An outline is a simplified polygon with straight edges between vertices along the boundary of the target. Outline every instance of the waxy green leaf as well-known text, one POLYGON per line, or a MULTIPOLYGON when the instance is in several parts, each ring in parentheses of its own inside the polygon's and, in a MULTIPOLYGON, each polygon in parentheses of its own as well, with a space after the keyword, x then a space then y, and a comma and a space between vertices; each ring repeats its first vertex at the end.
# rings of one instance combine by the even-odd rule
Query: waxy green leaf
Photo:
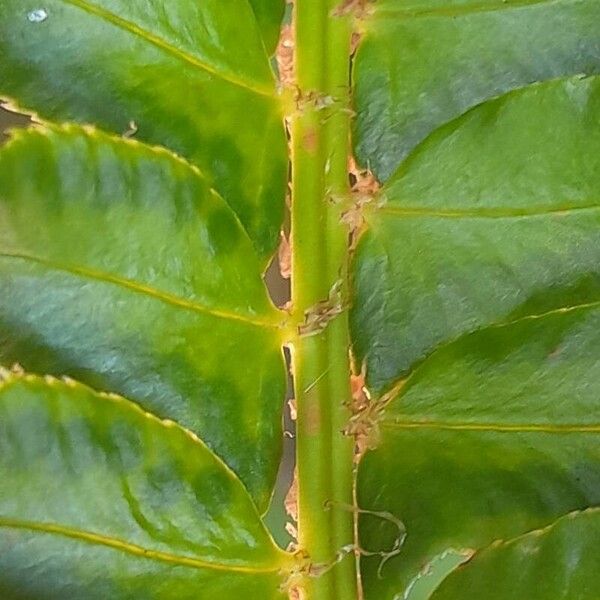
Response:
MULTIPOLYGON (((365 509, 390 512, 402 520, 406 528, 406 538, 400 553, 383 567, 383 579, 377 578, 378 559, 364 559, 363 572, 367 599, 390 600, 406 593, 425 567, 451 549, 468 555, 498 539, 511 538, 544 526, 564 514, 600 504, 600 362, 597 357, 600 344, 600 304, 558 312, 472 333, 437 350, 409 377, 380 418, 377 449, 367 453, 359 470, 359 506, 365 509)), ((361 530, 361 544, 369 550, 381 550, 392 547, 397 530, 386 521, 365 516, 361 530)), ((539 596, 554 600, 554 595, 539 596)))
POLYGON ((280 101, 276 96, 275 82, 254 11, 268 32, 268 47, 273 47, 273 27, 282 5, 278 0, 270 5, 246 0, 181 0, 177 2, 116 0, 48 0, 40 4, 18 0, 0 0, 0 97, 11 99, 23 108, 36 111, 43 119, 91 123, 118 134, 126 132, 144 141, 168 147, 198 165, 238 215, 264 262, 277 244, 282 217, 287 168, 286 146, 280 101))
MULTIPOLYGON (((368 510, 390 512, 405 523, 406 538, 399 554, 384 565, 382 580, 377 577, 378 558, 365 558, 362 569, 367 600, 407 597, 428 570, 451 551, 466 556, 498 539, 512 538, 544 526, 569 512, 600 504, 600 432, 598 352, 600 345, 600 204, 600 79, 576 77, 535 84, 483 104, 436 131, 402 163, 369 208, 366 230, 354 258, 355 299, 352 319, 355 348, 376 401, 389 402, 379 417, 376 449, 366 454, 359 471, 359 507, 368 510)), ((388 522, 365 515, 361 525, 361 544, 371 552, 393 547, 398 531, 388 522)))
POLYGON ((278 467, 281 442, 281 410, 285 389, 280 327, 282 316, 270 305, 252 244, 226 203, 213 191, 198 171, 167 151, 71 126, 20 133, 0 153, 0 358, 6 365, 16 361, 32 372, 69 375, 98 389, 122 393, 161 417, 171 418, 199 435, 241 477, 262 510, 266 507, 278 467))
POLYGON ((600 81, 599 77, 563 79, 530 86, 484 104, 437 131, 406 160, 376 198, 367 217, 368 228, 359 245, 354 265, 355 296, 353 316, 354 346, 359 362, 366 360, 369 385, 378 393, 390 386, 439 345, 484 325, 600 299, 600 81))
POLYGON ((273 67, 284 0, 0 0, 0 98, 37 116, 46 125, 18 136, 0 151, 0 362, 63 380, 0 370, 0 598, 8 600, 192 600, 217 597, 284 600, 286 586, 307 583, 307 599, 360 597, 351 556, 357 516, 365 600, 594 600, 597 593, 600 466, 600 3, 597 0, 301 0, 294 8, 297 36, 286 41, 284 63, 294 47, 298 79, 294 108, 291 92, 282 103, 273 67), (282 402, 285 384, 281 345, 292 340, 299 418, 300 560, 277 549, 258 516, 266 510, 280 459, 282 402), (290 105, 293 187, 294 327, 270 304, 261 275, 280 238, 288 161, 282 111, 290 105), (353 139, 358 163, 372 171, 383 187, 372 199, 360 194, 355 210, 325 201, 344 199, 350 113, 355 110, 353 139), (366 376, 349 425, 346 306, 351 305, 352 364, 366 376), (368 448, 354 474, 349 429, 365 435, 357 447, 368 448), (350 237, 351 285, 345 286, 347 225, 357 226, 350 237), (298 316, 317 338, 298 340, 298 316), (323 259, 311 264, 310 247, 323 259))
POLYGON ((0 596, 6 600, 79 600, 83 598, 91 600, 195 600, 202 597, 283 599, 281 571, 291 560, 276 546, 262 525, 253 503, 236 476, 199 440, 173 423, 159 420, 123 398, 98 394, 76 383, 4 373, 0 389, 0 596))
POLYGON ((372 14, 361 23, 362 37, 354 67, 355 104, 357 111, 355 130, 356 150, 360 163, 371 168, 382 181, 387 180, 404 157, 433 131, 474 106, 493 97, 532 83, 575 74, 600 73, 600 4, 595 0, 560 0, 552 2, 540 0, 379 0, 373 4, 372 14))
POLYGON ((466 565, 450 576, 433 596, 431 600, 478 600, 482 598, 497 600, 524 598, 531 600, 594 600, 598 597, 600 565, 600 555, 598 551, 598 540, 600 536, 600 513, 596 508, 585 512, 570 514, 548 527, 507 542, 497 543, 479 553, 466 565))

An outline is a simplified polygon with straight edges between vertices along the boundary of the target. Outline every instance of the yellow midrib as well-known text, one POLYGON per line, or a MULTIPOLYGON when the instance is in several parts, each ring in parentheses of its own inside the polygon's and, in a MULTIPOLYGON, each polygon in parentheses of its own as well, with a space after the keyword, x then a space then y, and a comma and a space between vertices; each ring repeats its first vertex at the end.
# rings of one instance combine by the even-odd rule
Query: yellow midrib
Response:
POLYGON ((273 321, 257 319, 235 313, 214 309, 156 289, 145 284, 120 277, 112 274, 83 267, 61 264, 53 261, 30 255, 18 253, 0 252, 0 258, 21 260, 38 264, 52 270, 62 271, 78 277, 118 286, 136 293, 142 294, 173 306, 219 318, 236 321, 261 328, 278 329, 281 325, 273 321))
POLYGON ((421 207, 405 207, 388 203, 373 207, 371 211, 376 214, 394 216, 400 218, 406 218, 425 217, 451 219, 508 219, 531 218, 549 216, 565 216, 582 211, 592 211, 600 209, 600 202, 596 202, 589 205, 566 207, 532 209, 496 208, 450 209, 440 209, 421 207))
POLYGON ((270 97, 275 97, 275 91, 259 85, 254 82, 248 81, 220 71, 210 64, 174 46, 162 38, 125 19, 111 12, 85 0, 58 0, 64 3, 81 9, 89 14, 92 14, 115 26, 136 36, 181 60, 223 80, 259 95, 270 97))
POLYGON ((479 423, 428 421, 404 421, 387 419, 380 422, 381 426, 397 429, 427 429, 461 431, 474 431, 508 433, 506 432, 522 433, 530 432, 539 433, 600 433, 600 424, 561 424, 557 425, 545 424, 522 424, 500 423, 479 423))
POLYGON ((213 562, 191 557, 177 555, 165 552, 148 549, 116 538, 106 536, 53 523, 43 523, 0 517, 0 528, 9 528, 62 536, 70 538, 91 544, 108 547, 138 557, 175 565, 198 569, 206 569, 244 573, 269 573, 278 572, 281 568, 280 564, 264 567, 241 565, 233 565, 213 562))

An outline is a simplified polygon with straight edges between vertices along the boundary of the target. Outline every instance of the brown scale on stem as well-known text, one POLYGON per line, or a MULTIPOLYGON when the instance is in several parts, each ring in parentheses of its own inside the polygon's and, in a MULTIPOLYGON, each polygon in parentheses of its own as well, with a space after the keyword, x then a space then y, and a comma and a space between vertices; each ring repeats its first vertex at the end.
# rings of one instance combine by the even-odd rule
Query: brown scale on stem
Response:
POLYGON ((366 224, 363 212, 364 207, 372 202, 379 192, 380 188, 380 184, 370 170, 360 168, 356 163, 354 157, 350 156, 348 161, 349 177, 351 184, 351 203, 349 208, 342 215, 342 222, 346 224, 349 230, 349 251, 352 253, 356 247, 361 234, 366 230, 366 224))
POLYGON ((294 50, 295 45, 293 28, 289 25, 284 25, 281 30, 281 34, 275 55, 279 74, 279 81, 282 88, 295 88, 294 50))
POLYGON ((316 335, 325 329, 330 322, 339 315, 347 308, 347 304, 342 297, 341 287, 343 282, 339 279, 331 288, 328 298, 318 303, 305 312, 305 322, 298 326, 298 335, 305 336, 316 335))
POLYGON ((353 436, 356 444, 355 462, 357 465, 367 450, 377 448, 379 438, 379 428, 378 423, 388 405, 397 397, 405 383, 405 380, 398 382, 394 387, 377 399, 373 399, 366 385, 366 363, 363 363, 357 374, 353 359, 353 373, 351 377, 352 393, 352 399, 349 405, 352 415, 344 432, 346 435, 353 436))
POLYGON ((354 438, 355 442, 355 464, 357 465, 367 450, 375 448, 378 440, 378 420, 382 409, 381 403, 373 400, 366 384, 366 363, 364 363, 358 373, 353 369, 351 380, 352 397, 348 407, 351 413, 349 421, 344 433, 354 438))

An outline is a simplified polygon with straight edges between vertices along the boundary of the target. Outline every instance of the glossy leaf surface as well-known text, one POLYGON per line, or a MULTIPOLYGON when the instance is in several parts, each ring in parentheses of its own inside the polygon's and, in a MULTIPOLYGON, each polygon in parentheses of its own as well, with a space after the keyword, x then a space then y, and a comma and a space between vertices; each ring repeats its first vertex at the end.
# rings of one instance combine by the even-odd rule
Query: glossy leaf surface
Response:
POLYGON ((0 363, 67 378, 61 381, 0 370, 0 598, 8 600, 168 600, 212 598, 284 599, 286 586, 300 584, 307 600, 517 600, 596 600, 600 481, 600 4, 597 0, 296 0, 280 57, 274 57, 284 0, 49 0, 43 3, 0 0, 0 98, 34 113, 44 126, 17 136, 0 151, 0 363), (280 457, 285 376, 281 345, 288 343, 296 397, 298 491, 287 499, 298 511, 297 556, 277 549, 258 516, 267 509, 280 457), (279 239, 287 174, 286 133, 290 142, 291 244, 280 255, 294 267, 289 315, 273 308, 261 277, 279 239), (359 174, 351 196, 347 170, 350 138, 360 166, 372 170, 381 188, 359 174), (349 430, 368 435, 359 465, 349 430), (277 63, 287 75, 281 91, 273 72, 277 63), (352 550, 361 552, 359 579, 352 550))
POLYGON ((529 84, 568 75, 600 73, 600 30, 597 25, 600 19, 600 4, 595 0, 559 0, 555 2, 531 0, 379 0, 373 4, 372 14, 361 24, 363 35, 354 68, 356 119, 355 130, 356 147, 359 161, 372 169, 381 180, 387 180, 404 157, 434 130, 478 104, 493 97, 529 84))
MULTIPOLYGON (((599 380, 600 309, 597 305, 525 319, 506 326, 492 327, 466 336, 437 350, 411 375, 382 416, 377 449, 367 454, 360 469, 359 505, 367 509, 390 511, 402 519, 408 533, 400 555, 386 564, 381 581, 376 575, 377 559, 364 560, 367 597, 385 600, 406 591, 424 566, 449 549, 470 552, 499 539, 512 537, 543 526, 564 514, 600 503, 600 410, 598 406, 599 380)), ((396 531, 388 522, 365 518, 361 541, 367 549, 390 548, 396 531)))
POLYGON ((600 215, 598 200, 600 181, 600 79, 593 77, 552 81, 524 88, 478 107, 434 133, 403 163, 373 203, 367 230, 360 242, 354 267, 355 293, 353 320, 356 352, 360 361, 367 360, 369 383, 377 393, 391 385, 439 345, 486 324, 600 299, 600 215))
POLYGON ((119 134, 126 132, 142 140, 170 148, 199 166, 234 210, 250 234, 263 261, 275 247, 282 218, 286 173, 286 148, 281 109, 257 17, 265 28, 269 47, 273 47, 274 25, 282 3, 241 0, 176 1, 86 0, 49 0, 42 5, 18 0, 0 0, 0 94, 47 119, 91 123, 119 134))
POLYGON ((243 480, 262 509, 266 506, 278 466, 281 435, 281 408, 285 387, 279 329, 281 318, 268 299, 252 244, 226 203, 212 190, 197 170, 167 152, 72 126, 22 133, 0 151, 0 355, 6 365, 16 361, 32 372, 69 375, 102 390, 120 392, 161 417, 168 417, 197 433, 243 480))
MULTIPOLYGON (((578 76, 534 84, 490 100, 434 131, 400 164, 373 203, 354 261, 355 300, 352 319, 356 354, 365 365, 370 389, 388 405, 380 417, 374 451, 367 452, 359 471, 359 506, 366 510, 389 511, 404 522, 407 534, 399 555, 387 562, 378 578, 379 558, 363 559, 363 578, 367 600, 412 599, 412 591, 450 551, 467 556, 499 539, 509 539, 543 527, 569 512, 595 506, 600 502, 600 418, 597 379, 600 315, 600 241, 598 160, 600 143, 600 80, 578 76)), ((394 546, 398 532, 388 521, 365 515, 361 520, 361 543, 367 550, 380 551, 394 546)), ((487 585, 503 598, 522 597, 505 593, 488 570, 487 585)), ((575 544, 573 569, 590 574, 586 560, 577 561, 575 544)), ((462 599, 459 583, 441 597, 462 599)), ((537 597, 552 600, 558 597, 542 586, 537 597)), ((528 559, 522 556, 516 572, 527 569, 528 559)), ((461 17, 452 20, 457 32, 461 17)))
POLYGON ((598 596, 600 565, 600 556, 598 552, 598 538, 600 534, 600 516, 597 510, 590 510, 583 513, 576 513, 566 516, 547 528, 504 543, 495 544, 475 556, 468 564, 451 575, 433 596, 431 600, 452 600, 456 598, 467 600, 485 598, 492 600, 503 600, 509 598, 527 598, 533 600, 552 598, 556 600, 593 600, 598 596))
POLYGON ((251 499, 233 473, 197 439, 171 422, 162 422, 120 397, 100 395, 76 383, 5 374, 6 380, 0 386, 0 595, 7 600, 78 600, 82 598, 93 600, 180 600, 217 597, 236 598, 242 595, 268 599, 283 598, 278 572, 287 561, 263 527, 251 499))

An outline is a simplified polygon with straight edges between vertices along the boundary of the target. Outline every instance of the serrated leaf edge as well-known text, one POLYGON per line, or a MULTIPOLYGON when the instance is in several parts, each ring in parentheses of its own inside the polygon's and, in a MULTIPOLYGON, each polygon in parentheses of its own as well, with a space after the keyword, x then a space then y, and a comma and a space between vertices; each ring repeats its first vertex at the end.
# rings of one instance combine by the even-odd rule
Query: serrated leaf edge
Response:
POLYGON ((5 133, 9 139, 0 146, 0 152, 34 132, 47 137, 52 133, 82 133, 93 139, 100 140, 104 139, 112 143, 120 143, 142 149, 153 154, 158 157, 164 157, 178 163, 188 169, 205 182, 211 193, 224 204, 240 227, 243 234, 253 247, 257 261, 260 262, 260 257, 256 252, 256 245, 241 220, 238 214, 221 194, 214 188, 210 179, 198 166, 174 151, 164 146, 140 141, 124 133, 120 135, 102 129, 90 123, 56 122, 44 119, 36 112, 20 105, 14 98, 5 95, 0 92, 0 107, 28 117, 32 120, 32 124, 28 127, 9 128, 5 133))
POLYGON ((269 531, 264 525, 256 505, 243 484, 233 470, 196 435, 173 420, 160 418, 132 401, 115 393, 98 391, 67 376, 59 378, 49 375, 40 376, 24 372, 19 365, 14 365, 10 370, 0 366, 0 393, 21 382, 53 388, 67 388, 94 395, 97 399, 110 402, 128 410, 167 429, 173 429, 185 435, 190 442, 209 454, 224 470, 229 478, 237 481, 246 493, 257 520, 262 526, 267 538, 282 561, 272 568, 266 569, 208 562, 198 559, 149 550, 127 542, 93 533, 52 524, 39 523, 9 519, 0 515, 0 527, 14 527, 24 529, 43 530, 44 527, 48 533, 54 533, 112 547, 142 557, 199 568, 214 568, 220 570, 234 570, 242 572, 277 572, 287 568, 292 568, 296 561, 292 555, 280 549, 269 531))
MULTIPOLYGON (((4 253, 0 251, 0 257, 28 260, 77 275, 115 284, 180 307, 211 315, 220 318, 240 321, 255 326, 276 329, 285 329, 286 314, 275 306, 265 288, 265 295, 274 316, 269 320, 255 319, 241 314, 213 309, 137 282, 102 272, 70 265, 61 265, 38 257, 21 254, 4 253)), ((162 146, 148 144, 128 137, 124 137, 109 133, 92 125, 82 125, 68 122, 58 124, 40 120, 35 112, 29 115, 35 119, 34 125, 26 128, 13 128, 8 131, 9 139, 0 149, 0 156, 18 144, 27 142, 28 137, 37 135, 49 138, 54 134, 83 134, 93 140, 126 145, 148 152, 159 158, 165 158, 181 165, 209 184, 207 178, 198 167, 172 151, 162 146)), ((239 226, 242 233, 254 248, 254 243, 236 213, 216 190, 208 184, 210 191, 230 213, 239 226)), ((2 106, 8 106, 12 109, 21 112, 17 105, 9 99, 1 101, 2 106)), ((255 254, 257 265, 260 259, 255 254)))
POLYGON ((560 524, 566 521, 574 519, 579 516, 600 514, 600 506, 593 506, 583 509, 576 510, 565 514, 555 519, 546 526, 528 531, 512 538, 500 539, 496 540, 489 544, 476 550, 463 562, 454 569, 448 573, 447 577, 451 576, 455 572, 464 568, 479 555, 485 552, 509 546, 517 543, 522 540, 529 538, 539 538, 549 533, 560 524))
MULTIPOLYGON (((369 207, 374 212, 387 205, 387 192, 389 187, 410 168, 411 163, 423 150, 424 146, 446 129, 453 132, 459 128, 461 121, 465 120, 470 114, 475 112, 483 106, 502 101, 506 99, 526 93, 530 90, 546 86, 576 82, 584 80, 592 80, 600 85, 600 74, 592 73, 578 73, 567 75, 562 75, 524 84, 489 97, 472 105, 459 114, 436 126, 402 158, 392 173, 378 192, 369 207)), ((538 0, 542 2, 549 2, 557 0, 538 0)), ((402 203, 394 203, 401 209, 402 203)))
POLYGON ((420 359, 410 371, 404 376, 398 379, 387 387, 388 392, 384 392, 376 402, 382 405, 382 409, 402 397, 405 388, 412 378, 424 367, 427 362, 440 352, 464 338, 490 330, 501 329, 516 325, 525 322, 538 320, 562 314, 580 311, 591 310, 600 308, 600 300, 592 302, 560 307, 543 313, 526 315, 520 317, 516 319, 491 323, 461 334, 434 347, 424 358, 420 359))

